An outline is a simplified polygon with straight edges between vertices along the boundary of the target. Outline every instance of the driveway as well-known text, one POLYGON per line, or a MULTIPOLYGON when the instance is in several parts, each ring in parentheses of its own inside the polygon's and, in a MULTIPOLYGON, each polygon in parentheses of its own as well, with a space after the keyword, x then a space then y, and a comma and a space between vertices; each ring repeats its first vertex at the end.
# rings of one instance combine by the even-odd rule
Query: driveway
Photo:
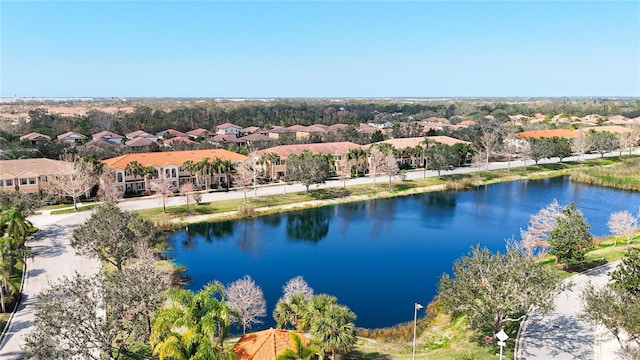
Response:
POLYGON ((30 246, 34 255, 33 259, 28 259, 21 303, 18 309, 10 320, 9 327, 0 344, 0 360, 24 359, 25 355, 22 349, 23 340, 33 323, 36 296, 51 283, 65 276, 72 276, 77 272, 83 274, 89 274, 98 271, 99 267, 97 260, 76 255, 69 243, 71 230, 74 226, 85 221, 91 215, 90 211, 81 213, 50 216, 35 216, 28 219, 41 230, 32 240, 27 241, 27 246, 30 246))
POLYGON ((572 285, 563 291, 556 294, 554 298, 556 308, 545 316, 534 311, 523 324, 518 341, 518 348, 515 355, 516 360, 541 360, 556 359, 560 360, 579 359, 602 359, 610 360, 625 359, 619 345, 616 340, 600 327, 596 327, 580 319, 579 315, 583 309, 581 297, 582 291, 589 282, 599 287, 605 286, 609 279, 608 274, 621 262, 614 262, 581 274, 576 275, 564 281, 572 285))

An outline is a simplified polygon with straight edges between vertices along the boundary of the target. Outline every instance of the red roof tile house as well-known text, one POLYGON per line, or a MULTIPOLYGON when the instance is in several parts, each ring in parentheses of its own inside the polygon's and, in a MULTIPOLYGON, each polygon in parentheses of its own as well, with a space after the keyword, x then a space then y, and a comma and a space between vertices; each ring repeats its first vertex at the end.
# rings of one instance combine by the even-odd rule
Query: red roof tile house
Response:
POLYGON ((278 155, 278 160, 276 160, 274 164, 264 164, 272 167, 271 170, 265 173, 273 174, 273 181, 284 177, 286 170, 286 159, 290 154, 299 153, 306 149, 314 153, 327 153, 334 156, 334 164, 333 168, 339 175, 340 165, 345 158, 350 149, 359 148, 363 146, 349 142, 333 142, 331 143, 318 143, 306 144, 282 145, 268 148, 257 151, 257 155, 261 155, 267 153, 274 153, 278 155))
POLYGON ((240 135, 242 131, 242 127, 239 126, 231 123, 226 122, 217 126, 216 127, 216 134, 225 135, 233 135, 238 136, 240 135))
POLYGON ((83 140, 87 138, 86 136, 75 132, 68 132, 57 136, 57 138, 58 142, 65 143, 72 145, 80 144, 83 140))
MULTIPOLYGON (((270 329, 243 335, 233 348, 232 350, 236 355, 239 360, 274 360, 283 350, 288 349, 294 350, 294 344, 291 338, 292 331, 276 329, 270 328, 270 329)), ((299 334, 302 343, 306 345, 310 342, 304 335, 299 334)))
POLYGON ((42 193, 48 189, 48 182, 51 177, 62 173, 69 170, 69 163, 62 161, 43 158, 33 158, 31 159, 5 160, 0 160, 0 191, 7 192, 12 192, 16 191, 34 193, 42 193))
POLYGON ((143 166, 152 166, 156 171, 155 177, 165 179, 170 179, 173 183, 174 188, 177 189, 186 182, 190 182, 207 186, 213 184, 220 184, 226 176, 226 174, 210 174, 206 176, 202 174, 197 180, 195 174, 182 168, 183 165, 188 159, 195 163, 203 159, 208 158, 210 162, 216 158, 223 160, 229 160, 234 163, 239 163, 247 160, 246 156, 222 149, 208 149, 204 150, 173 151, 159 152, 135 153, 123 155, 102 161, 115 171, 116 181, 120 186, 121 191, 145 191, 145 179, 141 176, 137 176, 126 170, 127 165, 135 160, 143 166))
POLYGON ((114 144, 118 144, 122 142, 123 137, 120 135, 110 131, 103 131, 92 135, 92 139, 95 140, 103 140, 110 143, 114 144))
POLYGON ((40 141, 49 141, 51 140, 50 136, 38 133, 39 132, 34 132, 27 134, 20 137, 20 141, 27 141, 31 143, 31 144, 35 144, 40 141))

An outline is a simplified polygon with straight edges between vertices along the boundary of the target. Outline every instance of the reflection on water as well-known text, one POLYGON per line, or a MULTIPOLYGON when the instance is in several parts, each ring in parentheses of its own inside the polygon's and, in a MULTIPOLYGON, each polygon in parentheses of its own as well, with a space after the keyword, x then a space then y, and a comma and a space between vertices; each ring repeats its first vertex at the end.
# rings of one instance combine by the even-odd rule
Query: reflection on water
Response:
POLYGON ((291 213, 287 214, 286 234, 291 240, 298 241, 305 241, 313 243, 316 243, 326 237, 329 231, 329 217, 330 213, 327 208, 317 208, 304 211, 291 213))
MULTIPOLYGON (((230 222, 192 224, 168 237, 173 247, 170 256, 187 268, 191 281, 190 288, 196 289, 215 279, 227 284, 249 274, 263 290, 268 304, 267 314, 271 313, 286 281, 301 274, 317 292, 335 295, 358 315, 357 326, 382 327, 413 319, 413 302, 429 302, 435 294, 437 281, 443 272, 449 272, 454 261, 478 243, 493 250, 504 250, 505 239, 519 236, 519 229, 527 226, 529 216, 556 198, 562 206, 574 201, 583 212, 596 236, 609 233, 606 223, 611 212, 626 210, 636 214, 640 201, 640 194, 575 184, 563 177, 538 181, 523 181, 491 185, 470 191, 429 193, 399 198, 351 203, 230 222)), ((275 324, 268 316, 263 323, 265 329, 275 324)))

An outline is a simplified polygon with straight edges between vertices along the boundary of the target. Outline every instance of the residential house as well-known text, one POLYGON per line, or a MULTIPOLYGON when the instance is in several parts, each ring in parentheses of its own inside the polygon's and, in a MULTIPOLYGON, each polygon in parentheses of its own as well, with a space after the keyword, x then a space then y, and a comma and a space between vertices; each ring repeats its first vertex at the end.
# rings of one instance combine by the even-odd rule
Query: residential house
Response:
POLYGON ((24 135, 20 137, 20 141, 27 141, 33 145, 37 144, 38 142, 45 141, 50 141, 51 137, 47 135, 41 134, 37 132, 31 132, 31 133, 24 135))
POLYGON ((219 184, 224 181, 226 174, 214 174, 202 175, 198 180, 193 172, 184 170, 181 166, 188 160, 197 162, 205 158, 212 160, 216 158, 223 160, 229 160, 236 164, 247 160, 246 156, 222 149, 208 149, 204 150, 173 151, 159 152, 133 153, 123 155, 103 161, 106 165, 114 170, 117 182, 121 191, 146 191, 145 179, 140 176, 136 176, 125 170, 129 163, 136 161, 143 166, 152 166, 156 171, 156 178, 168 179, 172 181, 175 191, 183 184, 187 182, 192 182, 198 185, 205 187, 212 184, 219 184))
POLYGON ((246 136, 247 135, 253 134, 259 132, 261 129, 258 127, 254 126, 250 126, 242 129, 241 134, 246 136))
POLYGON ((236 135, 228 134, 229 135, 216 134, 211 140, 212 143, 217 145, 218 146, 225 146, 233 144, 240 146, 246 144, 246 142, 240 138, 239 139, 236 135))
POLYGON ((271 169, 265 172, 274 180, 278 180, 285 176, 286 172, 286 159, 290 154, 299 153, 306 149, 314 153, 325 153, 333 155, 334 161, 332 168, 337 174, 341 173, 341 163, 346 160, 346 155, 350 149, 361 148, 361 145, 349 142, 334 142, 330 143, 319 143, 305 144, 283 145, 268 148, 257 151, 258 156, 267 153, 274 153, 278 155, 278 159, 272 164, 264 164, 271 169))
POLYGON ((70 131, 70 132, 65 133, 57 136, 57 138, 58 142, 65 143, 69 144, 73 146, 80 144, 83 140, 87 138, 86 136, 75 132, 70 131))
POLYGON ((542 130, 535 130, 527 131, 516 133, 513 138, 506 138, 504 141, 505 144, 514 146, 517 152, 518 151, 522 150, 526 144, 532 137, 534 139, 560 137, 563 138, 571 139, 571 140, 580 136, 580 132, 566 129, 546 129, 542 130))
POLYGON ((259 133, 255 133, 248 135, 238 138, 238 140, 240 140, 244 142, 249 146, 258 147, 264 147, 265 144, 268 144, 275 140, 270 137, 259 133))
MULTIPOLYGON (((382 141, 375 144, 385 143, 391 144, 396 149, 400 151, 400 153, 397 158, 398 164, 408 164, 413 167, 422 167, 423 155, 411 150, 414 149, 418 146, 425 148, 425 140, 428 140, 430 144, 437 143, 445 144, 451 146, 453 146, 459 143, 471 145, 471 143, 466 141, 461 140, 446 136, 430 136, 426 137, 396 138, 382 141)), ((373 144, 362 146, 367 149, 371 147, 373 144)))
POLYGON ((148 138, 144 137, 136 137, 125 142, 125 145, 129 147, 136 147, 138 148, 152 146, 150 145, 155 144, 155 142, 148 138))
POLYGON ((216 134, 223 135, 233 135, 238 136, 240 135, 242 131, 242 127, 239 126, 231 123, 226 122, 217 126, 216 125, 217 132, 216 130, 216 134))
POLYGON ((92 139, 95 140, 103 140, 110 143, 115 144, 120 144, 122 141, 123 137, 120 135, 110 131, 103 131, 92 135, 92 139))
POLYGON ((208 130, 202 128, 198 128, 187 132, 186 133, 190 138, 195 139, 200 138, 207 141, 211 140, 215 134, 215 133, 212 132, 208 130))
POLYGON ((0 160, 0 190, 4 192, 11 192, 16 191, 34 193, 47 192, 49 179, 54 176, 69 170, 69 163, 62 161, 43 158, 33 158, 31 159, 5 160, 0 160))
MULTIPOLYGON (((238 360, 275 360, 278 355, 286 349, 295 350, 295 345, 291 337, 291 333, 296 333, 289 330, 276 329, 270 328, 271 329, 245 334, 243 335, 232 349, 232 352, 236 355, 238 360)), ((307 345, 309 341, 304 334, 297 333, 303 345, 307 345)))
POLYGON ((162 145, 166 147, 173 147, 177 144, 183 144, 194 145, 199 143, 197 142, 185 137, 173 137, 163 141, 162 145))
POLYGON ((157 137, 161 139, 165 140, 176 137, 187 138, 189 137, 189 135, 183 132, 173 129, 168 129, 155 133, 157 137))
POLYGON ((273 139, 278 139, 286 135, 286 134, 290 134, 290 132, 287 128, 280 126, 273 126, 269 131, 268 129, 267 135, 273 139))

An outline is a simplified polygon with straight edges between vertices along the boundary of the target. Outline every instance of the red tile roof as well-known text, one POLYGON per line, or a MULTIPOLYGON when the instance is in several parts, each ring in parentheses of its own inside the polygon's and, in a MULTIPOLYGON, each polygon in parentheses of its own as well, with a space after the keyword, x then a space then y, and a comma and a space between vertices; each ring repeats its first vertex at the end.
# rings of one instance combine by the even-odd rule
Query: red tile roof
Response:
POLYGON ((234 162, 241 162, 247 160, 246 156, 222 149, 207 149, 205 150, 173 151, 161 152, 134 153, 123 155, 102 161, 107 165, 112 168, 124 169, 127 164, 135 160, 144 166, 153 165, 159 167, 163 167, 169 164, 177 165, 181 165, 187 160, 198 161, 204 158, 208 158, 213 159, 217 157, 223 160, 230 160, 234 162))
MULTIPOLYGON (((233 348, 232 350, 240 360, 275 360, 279 353, 286 349, 293 349, 293 345, 291 340, 290 331, 270 328, 270 329, 243 335, 233 348)), ((309 341, 304 335, 299 334, 304 345, 309 341)))
POLYGON ((332 143, 320 143, 304 144, 286 145, 282 145, 260 150, 257 152, 258 154, 274 152, 278 154, 280 158, 284 158, 293 153, 299 153, 306 149, 314 153, 344 154, 348 152, 350 149, 357 148, 361 148, 361 145, 349 142, 334 142, 332 143))
POLYGON ((188 135, 196 137, 202 136, 204 134, 210 133, 210 131, 202 128, 198 128, 187 132, 188 135))
POLYGON ((215 127, 218 129, 225 129, 231 127, 233 127, 241 129, 243 128, 239 126, 228 122, 221 124, 215 127))
POLYGON ((51 140, 51 138, 47 135, 41 134, 37 132, 33 132, 31 133, 30 133, 20 137, 20 140, 35 140, 42 139, 51 140))
POLYGON ((125 145, 131 147, 139 147, 148 146, 154 143, 154 141, 152 141, 144 137, 136 137, 132 139, 125 142, 125 145))
POLYGON ((566 129, 549 129, 545 130, 535 130, 516 133, 515 136, 519 138, 537 138, 535 139, 544 138, 550 138, 555 136, 559 137, 568 138, 574 138, 579 136, 578 132, 566 129))

